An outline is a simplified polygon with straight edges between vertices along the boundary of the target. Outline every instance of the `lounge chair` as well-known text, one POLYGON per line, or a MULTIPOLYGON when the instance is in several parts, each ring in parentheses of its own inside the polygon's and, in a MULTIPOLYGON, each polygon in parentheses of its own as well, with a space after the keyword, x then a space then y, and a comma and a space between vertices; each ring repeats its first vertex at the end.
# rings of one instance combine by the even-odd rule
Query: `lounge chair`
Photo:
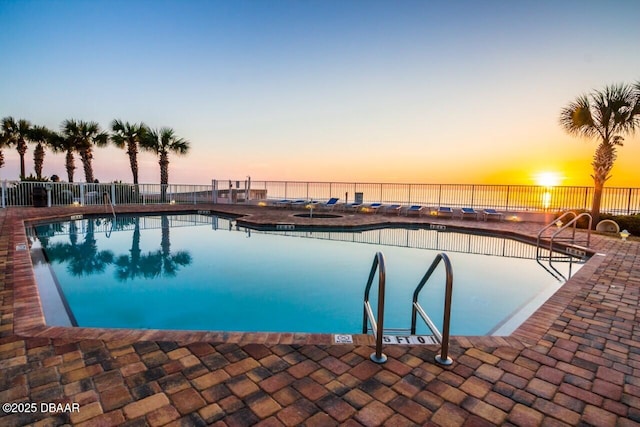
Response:
POLYGON ((383 206, 382 203, 372 203, 362 207, 362 210, 363 212, 374 213, 374 214, 378 212, 382 207, 383 206))
POLYGON ((461 208, 461 218, 464 219, 470 217, 471 217, 477 220, 479 217, 479 212, 472 208, 463 208, 465 207, 461 208))
POLYGON ((422 216, 422 213, 425 209, 425 207, 420 205, 413 205, 409 207, 406 212, 406 215, 409 216, 409 214, 417 214, 418 216, 422 216))
POLYGON ((384 209, 384 213, 386 214, 395 213, 396 215, 400 215, 401 210, 402 206, 399 204, 393 204, 386 206, 384 209))
POLYGON ((484 220, 487 221, 487 219, 492 218, 496 218, 501 221, 503 220, 504 216, 504 214, 496 211, 495 209, 485 209, 483 213, 484 220))
POLYGON ((333 210, 335 206, 336 206, 339 199, 340 198, 331 198, 326 202, 317 204, 317 207, 321 209, 333 210))
POLYGON ((453 214, 453 212, 452 208, 448 207, 441 207, 443 206, 439 207, 437 212, 437 216, 452 218, 453 214))
POLYGON ((364 204, 357 202, 351 202, 353 203, 348 203, 344 204, 341 206, 344 211, 356 211, 364 204))
POLYGON ((274 206, 277 207, 282 207, 280 208, 288 207, 292 202, 292 200, 286 199, 282 199, 274 202, 274 206))
POLYGON ((298 199, 296 200, 291 202, 290 205, 293 208, 302 208, 309 204, 310 202, 305 199, 298 199))

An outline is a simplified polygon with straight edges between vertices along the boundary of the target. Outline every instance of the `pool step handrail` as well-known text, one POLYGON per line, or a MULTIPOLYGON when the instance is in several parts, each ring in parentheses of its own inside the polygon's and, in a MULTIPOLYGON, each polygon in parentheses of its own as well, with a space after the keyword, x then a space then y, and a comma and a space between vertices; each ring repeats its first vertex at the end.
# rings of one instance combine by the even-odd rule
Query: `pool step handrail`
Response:
MULTIPOLYGON (((553 248, 554 242, 561 240, 565 241, 569 245, 579 249, 584 249, 590 247, 590 242, 592 222, 592 216, 586 212, 578 214, 574 212, 570 211, 565 213, 553 221, 548 224, 539 231, 536 244, 536 260, 543 258, 540 253, 543 244, 542 239, 542 234, 551 227, 556 226, 557 230, 553 232, 549 240, 549 254, 548 259, 550 263, 561 259, 566 261, 567 257, 553 258, 553 248), (587 234, 585 239, 579 240, 576 239, 576 233, 577 223, 582 218, 588 218, 587 234), (559 237, 559 235, 569 228, 571 229, 571 237, 559 237), (565 223, 562 220, 572 215, 572 218, 565 223), (579 246, 575 243, 582 243, 586 245, 585 248, 579 246)), ((573 257, 569 256, 570 260, 573 257)))
POLYGON ((435 339, 441 346, 440 354, 435 356, 435 361, 439 364, 447 366, 452 364, 453 360, 448 355, 450 332, 451 304, 452 299, 453 277, 453 270, 448 256, 444 252, 438 254, 416 288, 413 295, 411 327, 411 334, 415 336, 416 330, 417 313, 421 317, 433 334, 435 339), (443 326, 442 334, 437 327, 427 314, 418 301, 420 292, 423 288, 441 261, 444 263, 446 275, 443 326))
POLYGON ((548 229, 554 226, 562 227, 564 225, 562 220, 571 216, 572 216, 574 220, 577 215, 574 211, 569 211, 564 213, 559 217, 555 219, 543 227, 539 232, 537 236, 536 251, 536 259, 540 259, 540 251, 542 234, 548 229))
POLYGON ((116 216, 116 215, 114 207, 112 201, 111 203, 111 198, 108 192, 104 192, 103 195, 103 199, 105 207, 105 208, 108 212, 109 207, 111 208, 111 212, 115 222, 116 216))
POLYGON ((370 355, 370 359, 376 363, 381 364, 387 362, 387 356, 382 351, 382 346, 384 330, 384 311, 386 276, 385 262, 383 252, 377 252, 374 258, 364 294, 363 334, 367 334, 368 330, 368 323, 370 323, 376 342, 375 352, 370 355), (369 294, 377 270, 378 274, 378 297, 377 320, 373 313, 369 300, 369 294))
POLYGON ((568 240, 570 244, 575 246, 576 243, 584 243, 588 249, 590 245, 591 229, 593 220, 590 213, 585 212, 578 215, 568 222, 559 227, 558 230, 553 233, 550 239, 550 252, 553 248, 553 244, 554 240, 560 240, 556 237, 565 230, 571 227, 572 231, 572 234, 570 238, 566 238, 563 240, 568 240), (577 222, 584 217, 588 218, 587 235, 585 239, 581 240, 576 240, 576 234, 577 222))

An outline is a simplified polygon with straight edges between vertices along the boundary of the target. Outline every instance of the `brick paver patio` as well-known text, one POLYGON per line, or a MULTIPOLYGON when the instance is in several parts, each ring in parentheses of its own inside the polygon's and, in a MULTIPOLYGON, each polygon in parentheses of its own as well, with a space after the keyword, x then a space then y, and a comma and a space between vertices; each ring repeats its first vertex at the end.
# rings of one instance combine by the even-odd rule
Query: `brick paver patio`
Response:
MULTIPOLYGON (((370 362, 371 341, 361 336, 357 345, 330 345, 326 336, 283 334, 175 334, 152 331, 117 331, 44 327, 39 313, 28 251, 16 251, 16 245, 26 242, 23 219, 100 210, 96 208, 17 209, 0 209, 0 369, 0 403, 17 403, 0 413, 0 425, 160 426, 165 425, 273 426, 392 425, 487 426, 491 425, 542 426, 578 425, 623 426, 640 424, 640 345, 638 334, 638 301, 640 285, 640 242, 599 235, 592 237, 592 248, 600 252, 510 337, 456 337, 451 346, 454 365, 444 368, 432 362, 438 346, 387 346, 384 350, 390 359, 383 366, 370 362), (65 410, 64 403, 79 404, 79 410, 65 410), (51 408, 42 403, 62 403, 51 408), (36 405, 18 406, 17 401, 36 405)), ((442 220, 446 224, 488 228, 534 237, 541 224, 442 220)), ((277 222, 285 213, 279 210, 247 208, 254 222, 277 222)), ((379 221, 381 216, 358 214, 343 218, 344 226, 379 221)), ((153 210, 191 208, 160 206, 153 210)), ((223 207, 230 212, 239 208, 223 207)))

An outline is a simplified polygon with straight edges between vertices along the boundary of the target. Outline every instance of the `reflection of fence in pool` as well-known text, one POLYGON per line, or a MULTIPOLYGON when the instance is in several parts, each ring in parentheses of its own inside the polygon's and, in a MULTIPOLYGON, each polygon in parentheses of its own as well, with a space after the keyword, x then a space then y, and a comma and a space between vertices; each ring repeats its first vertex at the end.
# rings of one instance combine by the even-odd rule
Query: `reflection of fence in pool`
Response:
MULTIPOLYGON (((479 209, 490 208, 508 211, 535 211, 590 210, 593 197, 593 187, 555 187, 512 185, 413 184, 277 181, 243 181, 213 180, 211 185, 176 185, 109 183, 44 183, 3 181, 1 186, 2 194, 1 207, 18 206, 102 205, 105 201, 104 194, 116 205, 179 204, 240 203, 253 203, 265 199, 301 199, 326 200, 337 196, 342 203, 360 200, 364 203, 378 203, 409 205, 448 206, 453 208, 470 207, 479 209)), ((640 188, 626 188, 604 187, 601 211, 614 214, 640 214, 640 188)))
MULTIPOLYGON (((172 228, 183 227, 206 227, 212 230, 222 230, 244 232, 250 238, 252 233, 261 234, 273 234, 290 237, 360 243, 375 245, 444 251, 527 259, 536 259, 536 247, 510 238, 458 232, 445 232, 436 230, 417 228, 385 228, 362 231, 260 231, 237 226, 232 219, 206 214, 170 214, 165 216, 159 215, 129 216, 125 215, 118 216, 115 221, 111 218, 76 218, 71 222, 61 222, 38 227, 38 236, 43 237, 51 237, 56 235, 85 234, 89 229, 94 233, 105 233, 114 234, 121 231, 160 229, 167 226, 172 228)), ((548 250, 541 247, 541 255, 548 256, 548 250)), ((33 229, 28 227, 27 232, 32 237, 33 229)))
MULTIPOLYGON (((383 228, 384 229, 369 230, 361 232, 331 231, 274 231, 260 233, 278 234, 291 237, 325 240, 330 240, 378 245, 474 254, 526 259, 536 259, 536 246, 505 237, 481 235, 456 231, 451 232, 423 229, 383 228)), ((540 254, 548 257, 549 250, 541 247, 540 254)))

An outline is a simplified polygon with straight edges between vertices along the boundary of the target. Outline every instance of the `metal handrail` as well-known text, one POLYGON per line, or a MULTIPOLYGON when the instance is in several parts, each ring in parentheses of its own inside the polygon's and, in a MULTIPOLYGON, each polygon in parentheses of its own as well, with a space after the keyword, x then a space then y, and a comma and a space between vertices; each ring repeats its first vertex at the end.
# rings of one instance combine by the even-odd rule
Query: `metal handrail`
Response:
POLYGON ((439 253, 435 258, 431 265, 416 288, 413 295, 412 309, 411 330, 412 335, 416 333, 416 328, 417 314, 419 314, 433 334, 435 338, 441 345, 441 350, 440 355, 435 356, 436 362, 442 365, 450 365, 454 362, 448 355, 450 332, 450 321, 453 280, 453 272, 450 260, 445 253, 439 253), (445 263, 446 279, 445 302, 443 321, 443 332, 441 333, 418 302, 419 293, 425 285, 438 265, 441 261, 445 263))
POLYGON ((111 206, 111 210, 114 220, 116 219, 116 215, 115 210, 111 201, 111 199, 109 193, 105 192, 103 194, 103 199, 105 207, 108 213, 108 209, 107 206, 111 206))
POLYGON ((382 345, 384 329, 384 310, 385 288, 386 273, 384 257, 382 252, 377 252, 374 258, 364 294, 363 331, 363 335, 368 332, 367 322, 371 323, 371 328, 376 339, 376 347, 375 352, 370 355, 370 358, 373 362, 381 364, 387 362, 387 356, 382 353, 382 345), (377 269, 378 273, 378 305, 377 310, 378 314, 377 323, 369 301, 369 296, 370 290, 377 269))
POLYGON ((587 237, 585 241, 587 248, 590 244, 590 239, 592 223, 593 220, 591 215, 588 213, 581 213, 574 218, 566 224, 562 226, 554 233, 552 235, 550 239, 550 251, 554 250, 553 249, 553 243, 556 236, 569 227, 573 225, 572 233, 572 237, 568 240, 570 240, 572 244, 576 242, 575 237, 577 222, 580 218, 584 217, 588 217, 589 221, 587 229, 587 237))
POLYGON ((562 228, 562 219, 569 216, 569 215, 573 215, 574 220, 577 215, 574 211, 569 211, 564 213, 559 217, 542 228, 539 232, 537 236, 536 251, 536 259, 539 259, 539 254, 542 234, 548 229, 555 225, 561 224, 560 225, 562 228))

